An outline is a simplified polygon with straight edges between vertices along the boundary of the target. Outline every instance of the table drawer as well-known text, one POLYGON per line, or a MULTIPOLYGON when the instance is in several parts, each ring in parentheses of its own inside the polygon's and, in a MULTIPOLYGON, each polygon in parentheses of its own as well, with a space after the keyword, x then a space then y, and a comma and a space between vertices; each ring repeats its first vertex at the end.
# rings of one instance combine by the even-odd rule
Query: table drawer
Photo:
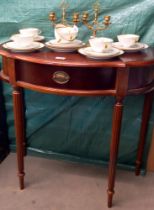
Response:
POLYGON ((32 84, 46 87, 50 87, 62 89, 83 90, 99 90, 114 89, 115 85, 116 73, 116 71, 111 68, 80 68, 66 67, 68 68, 62 67, 57 67, 49 65, 35 64, 28 62, 21 62, 17 60, 16 63, 16 81, 24 81, 24 82, 32 84))

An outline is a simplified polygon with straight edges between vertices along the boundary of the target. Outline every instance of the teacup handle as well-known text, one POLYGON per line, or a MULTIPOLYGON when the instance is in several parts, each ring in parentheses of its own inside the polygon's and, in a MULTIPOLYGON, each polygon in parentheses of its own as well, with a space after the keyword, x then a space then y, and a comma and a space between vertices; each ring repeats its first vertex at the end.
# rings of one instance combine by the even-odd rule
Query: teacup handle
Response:
POLYGON ((38 34, 39 36, 42 32, 40 29, 38 32, 38 34))

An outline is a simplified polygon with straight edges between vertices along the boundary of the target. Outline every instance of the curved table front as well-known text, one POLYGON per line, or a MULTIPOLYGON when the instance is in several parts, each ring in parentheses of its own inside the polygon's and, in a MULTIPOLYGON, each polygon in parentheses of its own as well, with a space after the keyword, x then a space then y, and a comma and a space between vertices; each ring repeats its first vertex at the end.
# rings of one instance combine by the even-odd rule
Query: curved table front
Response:
POLYGON ((22 93, 22 89, 25 88, 45 93, 65 95, 93 96, 100 95, 108 95, 115 96, 116 101, 113 110, 112 130, 110 150, 109 172, 108 191, 108 207, 112 207, 112 198, 114 193, 114 189, 117 157, 120 138, 120 133, 123 108, 123 101, 126 95, 135 94, 145 94, 145 99, 143 113, 136 164, 136 175, 139 175, 142 162, 142 157, 144 149, 146 135, 148 122, 150 115, 152 104, 154 84, 154 71, 153 67, 154 63, 154 48, 149 48, 137 53, 126 53, 118 57, 111 60, 98 61, 89 59, 77 53, 60 53, 52 52, 46 49, 31 53, 15 53, 7 51, 0 47, 0 55, 2 55, 3 67, 0 75, 3 80, 10 83, 13 88, 13 98, 16 138, 17 149, 18 169, 19 180, 21 189, 24 189, 24 161, 25 141, 23 101, 22 93))

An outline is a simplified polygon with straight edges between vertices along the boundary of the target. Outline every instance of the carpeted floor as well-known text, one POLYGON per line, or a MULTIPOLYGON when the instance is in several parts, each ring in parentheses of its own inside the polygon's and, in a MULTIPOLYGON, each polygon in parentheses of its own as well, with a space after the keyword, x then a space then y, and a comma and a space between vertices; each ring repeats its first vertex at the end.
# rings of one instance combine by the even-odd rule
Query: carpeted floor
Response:
MULTIPOLYGON (((60 161, 50 160, 34 157, 26 157, 25 166, 26 178, 25 176, 26 189, 22 191, 19 191, 16 167, 16 154, 10 154, 6 160, 0 165, 0 210, 107 210, 106 200, 107 176, 108 172, 106 168, 102 168, 97 166, 85 165, 60 161)), ((149 173, 144 177, 135 177, 133 172, 118 170, 117 173, 116 185, 113 210, 154 210, 154 173, 149 173)))

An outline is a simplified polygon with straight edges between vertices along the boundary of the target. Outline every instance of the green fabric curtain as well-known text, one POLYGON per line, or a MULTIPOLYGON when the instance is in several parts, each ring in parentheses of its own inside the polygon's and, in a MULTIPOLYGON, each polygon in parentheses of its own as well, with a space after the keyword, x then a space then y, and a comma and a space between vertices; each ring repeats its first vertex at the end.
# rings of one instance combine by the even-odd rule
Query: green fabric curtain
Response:
MULTIPOLYGON (((44 157, 99 164, 107 164, 109 157, 109 144, 110 146, 112 111, 114 101, 114 97, 67 97, 43 94, 25 90, 26 105, 26 129, 28 152, 33 155, 40 155, 44 157)), ((109 29, 98 33, 98 36, 104 36, 112 38, 116 41, 116 35, 124 33, 135 33, 141 36, 141 42, 154 46, 153 32, 154 28, 154 0, 141 0, 137 1, 131 0, 116 0, 114 1, 108 0, 101 1, 99 21, 102 21, 102 17, 110 14, 112 23, 109 29)), ((48 18, 49 11, 55 11, 59 20, 60 16, 60 5, 61 1, 55 0, 28 0, 24 1, 16 0, 0 0, 0 42, 7 41, 11 35, 17 33, 20 28, 31 27, 37 27, 42 30, 42 34, 49 40, 54 38, 53 28, 48 18)), ((141 118, 143 102, 143 96, 128 96, 125 101, 123 123, 118 161, 118 165, 129 169, 134 169, 141 118)), ((15 150, 15 140, 13 118, 11 88, 8 84, 3 84, 3 94, 5 98, 5 104, 7 112, 7 121, 8 127, 9 143, 11 150, 15 150)), ((70 21, 74 11, 82 14, 85 10, 92 14, 92 7, 95 2, 94 0, 85 1, 81 0, 68 0, 69 6, 67 16, 70 21)), ((144 170, 150 142, 154 116, 153 112, 151 118, 149 125, 149 129, 144 159, 143 170, 144 170)), ((83 24, 79 22, 79 39, 87 41, 91 34, 83 24)), ((90 22, 92 22, 92 17, 90 14, 90 22)))

